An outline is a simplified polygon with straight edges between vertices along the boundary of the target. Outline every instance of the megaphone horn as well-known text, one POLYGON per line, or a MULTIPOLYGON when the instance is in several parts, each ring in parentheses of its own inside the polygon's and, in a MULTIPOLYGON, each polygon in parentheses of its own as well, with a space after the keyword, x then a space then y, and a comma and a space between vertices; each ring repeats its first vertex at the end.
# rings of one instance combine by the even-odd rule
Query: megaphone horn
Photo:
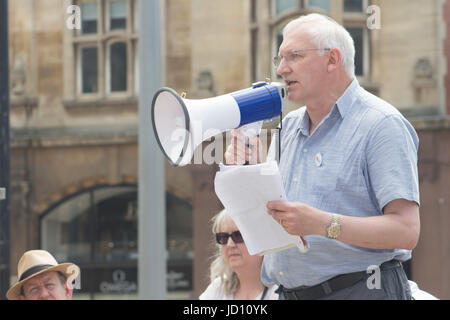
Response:
POLYGON ((183 166, 190 162, 196 147, 202 142, 221 132, 240 127, 253 122, 270 119, 279 115, 286 104, 286 90, 284 84, 276 82, 257 82, 252 87, 215 97, 203 99, 186 99, 177 94, 173 89, 165 87, 158 90, 153 97, 151 112, 152 125, 159 146, 171 165, 176 166, 183 166), (194 127, 195 122, 201 122, 201 132, 197 132, 194 127), (215 132, 213 134, 206 132, 215 132))

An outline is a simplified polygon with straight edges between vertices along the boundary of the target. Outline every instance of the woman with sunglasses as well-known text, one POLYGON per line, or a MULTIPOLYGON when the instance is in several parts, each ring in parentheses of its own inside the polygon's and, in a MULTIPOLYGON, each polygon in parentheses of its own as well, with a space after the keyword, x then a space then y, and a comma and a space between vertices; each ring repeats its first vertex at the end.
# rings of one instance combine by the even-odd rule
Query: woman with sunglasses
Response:
POLYGON ((198 299, 203 300, 277 300, 279 295, 275 293, 276 287, 265 287, 261 281, 260 276, 262 261, 263 257, 256 255, 251 256, 248 251, 241 234, 234 222, 226 211, 222 210, 212 219, 213 223, 212 231, 215 235, 217 246, 217 251, 210 268, 210 275, 211 283, 198 299))

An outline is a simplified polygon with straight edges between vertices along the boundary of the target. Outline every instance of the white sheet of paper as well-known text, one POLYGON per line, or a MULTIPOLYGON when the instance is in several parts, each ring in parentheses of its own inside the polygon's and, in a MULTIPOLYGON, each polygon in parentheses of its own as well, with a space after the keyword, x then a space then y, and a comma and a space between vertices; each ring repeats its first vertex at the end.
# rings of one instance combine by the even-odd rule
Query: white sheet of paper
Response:
POLYGON ((276 161, 271 161, 260 164, 241 166, 228 166, 221 164, 220 169, 216 174, 215 181, 215 190, 218 197, 241 232, 248 250, 251 255, 257 254, 262 255, 273 252, 286 249, 293 246, 297 246, 301 252, 305 252, 309 249, 304 244, 301 237, 288 234, 268 213, 266 206, 267 202, 279 200, 282 201, 287 200, 276 161))

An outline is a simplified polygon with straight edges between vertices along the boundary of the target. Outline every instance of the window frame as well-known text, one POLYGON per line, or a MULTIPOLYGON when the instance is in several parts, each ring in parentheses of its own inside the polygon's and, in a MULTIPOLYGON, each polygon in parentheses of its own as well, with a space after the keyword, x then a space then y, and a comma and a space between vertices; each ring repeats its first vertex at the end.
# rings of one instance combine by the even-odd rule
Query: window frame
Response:
POLYGON ((322 13, 320 14, 330 15, 332 7, 332 3, 330 3, 334 0, 329 0, 330 8, 328 11, 320 7, 318 7, 310 5, 310 0, 304 0, 303 6, 304 4, 304 9, 306 9, 316 13, 322 13))
POLYGON ((125 29, 119 29, 109 30, 110 17, 109 12, 110 4, 111 0, 73 0, 73 4, 78 5, 85 3, 93 2, 97 3, 97 33, 82 34, 81 30, 74 30, 71 34, 71 41, 74 54, 73 72, 75 80, 73 90, 73 96, 75 100, 89 101, 101 99, 112 100, 136 98, 138 95, 138 73, 139 68, 138 59, 138 36, 137 32, 138 18, 138 0, 126 0, 126 8, 127 12, 125 29), (126 46, 127 61, 126 62, 126 78, 127 90, 115 92, 111 90, 110 49, 110 45, 116 42, 124 42, 126 46), (82 69, 81 48, 97 46, 97 60, 98 91, 95 93, 83 93, 82 80, 82 69))
POLYGON ((125 28, 123 29, 115 29, 111 30, 110 21, 111 20, 110 13, 111 2, 121 1, 123 0, 106 0, 105 4, 104 5, 104 13, 103 13, 105 18, 104 21, 104 32, 110 34, 119 33, 123 33, 124 31, 128 32, 130 23, 130 17, 131 1, 124 0, 126 5, 126 19, 125 28))
POLYGON ((362 28, 363 32, 363 56, 362 75, 356 75, 356 65, 355 68, 355 76, 358 81, 369 81, 371 77, 371 43, 370 39, 371 35, 367 27, 367 8, 370 4, 369 0, 362 0, 363 11, 359 12, 348 12, 344 11, 344 1, 342 1, 342 19, 343 17, 342 25, 346 28, 362 28))
POLYGON ((282 33, 284 28, 288 22, 289 21, 283 21, 278 24, 272 29, 272 39, 271 44, 272 50, 271 48, 272 56, 270 57, 271 69, 271 75, 272 79, 274 79, 281 80, 282 78, 277 73, 277 67, 276 69, 273 63, 273 57, 277 55, 278 55, 278 43, 277 43, 279 33, 283 34, 282 33))
MULTIPOLYGON (((77 1, 77 3, 80 7, 80 11, 81 9, 81 4, 84 3, 96 3, 97 7, 97 32, 95 33, 85 33, 87 34, 82 33, 82 27, 78 30, 76 30, 76 37, 83 37, 90 36, 98 34, 99 30, 101 27, 100 23, 101 11, 100 13, 101 8, 101 4, 100 0, 94 0, 96 1, 90 0, 79 0, 81 1, 77 1)), ((82 24, 82 19, 81 22, 82 24)))
MULTIPOLYGON (((356 75, 356 65, 355 68, 355 76, 358 81, 365 82, 370 82, 371 76, 371 33, 366 26, 367 17, 366 8, 371 4, 369 0, 362 0, 363 10, 360 12, 344 12, 344 1, 342 0, 338 3, 332 3, 330 0, 330 11, 328 12, 321 8, 309 6, 309 0, 303 0, 298 2, 299 4, 297 10, 287 10, 275 16, 275 10, 276 0, 272 0, 270 11, 272 15, 271 20, 269 23, 270 30, 269 34, 271 38, 269 42, 270 50, 267 50, 272 53, 270 60, 270 68, 271 66, 270 76, 274 79, 281 79, 277 74, 272 62, 272 57, 277 54, 277 42, 278 32, 282 32, 283 28, 291 19, 304 14, 315 13, 321 13, 336 19, 340 16, 340 20, 336 20, 346 28, 353 27, 362 28, 363 32, 363 56, 362 75, 356 75)), ((258 30, 257 26, 253 26, 252 31, 258 30)))
POLYGON ((345 27, 348 28, 361 28, 363 32, 362 31, 363 41, 362 45, 363 47, 363 53, 362 57, 363 61, 362 66, 362 75, 357 75, 356 72, 356 64, 355 67, 355 77, 359 80, 365 80, 369 78, 370 72, 370 42, 369 40, 370 34, 367 29, 364 26, 352 24, 346 24, 345 27))
POLYGON ((291 8, 286 10, 279 13, 276 12, 277 8, 277 0, 272 0, 270 4, 271 7, 270 12, 271 16, 273 17, 277 17, 290 14, 290 13, 298 11, 298 10, 303 8, 303 1, 305 0, 297 0, 297 5, 295 8, 291 8))
POLYGON ((87 42, 80 44, 82 43, 76 45, 76 66, 77 64, 76 73, 77 73, 76 78, 77 78, 76 82, 77 96, 85 98, 97 98, 100 93, 100 79, 99 72, 100 68, 99 57, 99 48, 97 42, 87 42), (82 48, 97 48, 97 85, 98 87, 97 92, 89 93, 83 93, 83 86, 82 61, 82 48))
POLYGON ((130 63, 130 45, 128 40, 124 38, 112 38, 105 43, 105 90, 107 95, 111 97, 115 97, 126 96, 129 94, 130 90, 130 69, 129 71, 130 63), (116 43, 124 43, 126 50, 126 78, 127 76, 126 83, 126 91, 112 91, 111 88, 111 46, 116 43))
POLYGON ((369 5, 369 0, 362 0, 362 6, 363 10, 360 12, 345 11, 344 6, 344 1, 346 0, 342 0, 342 11, 343 15, 351 16, 352 15, 358 16, 362 14, 365 15, 366 13, 367 8, 369 5))

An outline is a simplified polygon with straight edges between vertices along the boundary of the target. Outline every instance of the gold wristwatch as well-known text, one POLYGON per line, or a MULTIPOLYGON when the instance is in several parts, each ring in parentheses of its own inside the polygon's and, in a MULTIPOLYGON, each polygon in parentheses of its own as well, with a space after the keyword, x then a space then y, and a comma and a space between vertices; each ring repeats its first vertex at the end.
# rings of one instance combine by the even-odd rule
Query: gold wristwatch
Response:
POLYGON ((331 238, 332 239, 337 239, 341 232, 339 220, 339 216, 336 214, 332 214, 332 221, 328 228, 327 229, 327 237, 331 238))

